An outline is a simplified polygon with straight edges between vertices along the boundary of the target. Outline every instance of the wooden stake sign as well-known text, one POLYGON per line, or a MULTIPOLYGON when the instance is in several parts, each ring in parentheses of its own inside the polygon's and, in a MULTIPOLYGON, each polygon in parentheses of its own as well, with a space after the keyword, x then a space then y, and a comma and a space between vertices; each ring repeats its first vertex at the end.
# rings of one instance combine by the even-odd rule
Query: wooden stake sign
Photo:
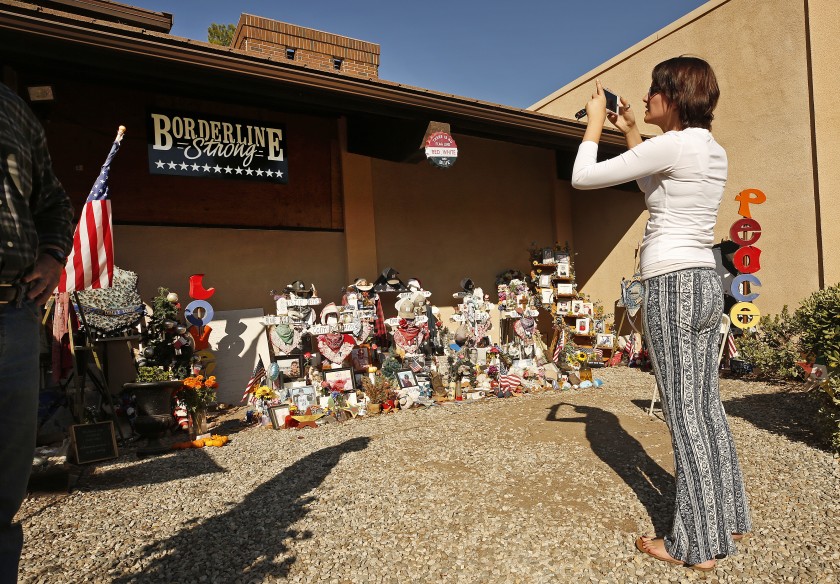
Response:
POLYGON ((730 229, 730 236, 733 242, 741 246, 734 255, 733 264, 740 274, 733 279, 731 286, 732 296, 738 301, 730 310, 731 324, 741 329, 746 329, 757 325, 761 315, 760 311, 752 301, 760 295, 752 291, 752 286, 761 286, 761 280, 753 274, 760 270, 760 260, 761 250, 753 245, 760 239, 762 233, 760 223, 751 217, 750 204, 763 204, 766 200, 766 195, 758 189, 746 189, 738 194, 735 198, 740 204, 738 213, 743 217, 735 221, 730 229))

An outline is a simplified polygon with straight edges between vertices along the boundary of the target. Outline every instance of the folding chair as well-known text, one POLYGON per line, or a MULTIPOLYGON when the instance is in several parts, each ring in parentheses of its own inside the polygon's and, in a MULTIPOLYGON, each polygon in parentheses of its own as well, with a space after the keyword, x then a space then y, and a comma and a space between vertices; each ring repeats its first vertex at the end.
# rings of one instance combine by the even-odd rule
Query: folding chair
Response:
MULTIPOLYGON (((729 316, 724 313, 721 318, 720 329, 720 334, 719 349, 717 361, 718 368, 719 368, 728 339, 731 322, 729 316)), ((650 406, 647 414, 652 417, 658 390, 659 388, 654 375, 654 381, 650 406)))

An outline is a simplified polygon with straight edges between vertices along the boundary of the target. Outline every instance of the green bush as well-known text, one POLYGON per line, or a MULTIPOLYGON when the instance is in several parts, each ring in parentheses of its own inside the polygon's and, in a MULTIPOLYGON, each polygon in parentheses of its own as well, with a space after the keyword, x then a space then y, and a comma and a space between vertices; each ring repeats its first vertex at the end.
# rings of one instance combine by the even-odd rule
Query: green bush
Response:
POLYGON ((809 395, 819 403, 819 418, 815 421, 815 425, 828 446, 840 453, 840 348, 840 283, 810 295, 791 316, 786 306, 779 315, 762 317, 756 332, 746 332, 735 342, 741 357, 752 364, 758 377, 790 379, 802 378, 803 374, 796 365, 797 360, 813 363, 819 358, 823 358, 829 372, 826 383, 812 390, 809 395))
POLYGON ((840 375, 840 282, 831 287, 814 293, 804 301, 794 314, 797 324, 802 352, 806 354, 811 362, 817 357, 821 356, 825 357, 828 371, 840 375))
POLYGON ((758 328, 753 332, 747 331, 741 336, 736 338, 736 346, 740 357, 753 365, 756 375, 763 378, 770 378, 793 379, 802 378, 803 372, 796 364, 801 354, 796 339, 798 322, 789 312, 785 305, 780 314, 773 316, 766 315, 761 317, 758 328))
POLYGON ((840 376, 830 376, 824 387, 818 390, 812 391, 808 394, 819 403, 819 416, 816 422, 816 430, 830 448, 836 453, 840 453, 840 397, 840 376))
POLYGON ((840 452, 840 400, 837 396, 840 391, 840 283, 814 293, 804 301, 794 315, 797 321, 800 348, 810 363, 820 357, 824 358, 828 373, 827 382, 810 392, 820 405, 820 417, 817 421, 817 427, 827 443, 836 452, 840 452))

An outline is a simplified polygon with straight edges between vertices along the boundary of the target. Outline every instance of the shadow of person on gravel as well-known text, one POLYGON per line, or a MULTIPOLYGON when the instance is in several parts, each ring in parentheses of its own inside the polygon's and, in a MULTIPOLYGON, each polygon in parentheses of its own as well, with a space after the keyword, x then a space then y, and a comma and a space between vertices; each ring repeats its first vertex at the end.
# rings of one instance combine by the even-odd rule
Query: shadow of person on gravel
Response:
POLYGON ((783 391, 775 393, 757 393, 729 399, 723 402, 726 415, 741 418, 756 427, 815 448, 825 449, 826 445, 822 441, 815 425, 819 408, 817 402, 802 392, 783 391))
POLYGON ((105 465, 97 465, 88 473, 83 474, 74 488, 87 491, 97 491, 129 488, 178 480, 205 474, 228 472, 201 449, 185 451, 178 451, 176 460, 171 456, 138 460, 134 465, 110 468, 105 465))
POLYGON ((585 423, 585 433, 594 453, 612 469, 634 492, 639 500, 644 506, 652 522, 657 535, 661 535, 670 532, 676 491, 674 478, 649 456, 639 441, 623 429, 616 415, 597 407, 559 403, 551 406, 546 421, 585 423), (570 405, 580 416, 562 418, 558 417, 558 409, 564 405, 570 405))
MULTIPOLYGON (((361 436, 312 453, 293 464, 251 492, 241 503, 224 513, 184 528, 166 540, 151 543, 141 550, 140 557, 157 556, 140 574, 125 574, 114 579, 115 583, 140 583, 220 581, 233 582, 240 578, 244 581, 263 581, 265 576, 286 577, 297 558, 289 552, 288 539, 311 539, 312 532, 299 532, 291 527, 309 513, 308 506, 318 498, 312 491, 319 486, 344 455, 365 449, 371 440, 361 436)), ((206 496, 217 496, 214 492, 206 496)))

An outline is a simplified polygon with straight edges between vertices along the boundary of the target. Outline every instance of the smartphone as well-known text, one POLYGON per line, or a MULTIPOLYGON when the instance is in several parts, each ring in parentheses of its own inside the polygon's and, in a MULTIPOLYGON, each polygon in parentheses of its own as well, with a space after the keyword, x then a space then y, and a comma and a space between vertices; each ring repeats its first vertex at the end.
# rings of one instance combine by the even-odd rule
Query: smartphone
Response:
POLYGON ((604 93, 606 98, 606 109, 608 113, 618 114, 620 105, 619 96, 607 89, 604 89, 604 93))
MULTIPOLYGON (((606 109, 608 113, 618 114, 620 105, 619 96, 607 89, 604 89, 604 93, 606 98, 606 109)), ((586 116, 586 109, 583 108, 575 114, 575 119, 580 120, 586 116)))

